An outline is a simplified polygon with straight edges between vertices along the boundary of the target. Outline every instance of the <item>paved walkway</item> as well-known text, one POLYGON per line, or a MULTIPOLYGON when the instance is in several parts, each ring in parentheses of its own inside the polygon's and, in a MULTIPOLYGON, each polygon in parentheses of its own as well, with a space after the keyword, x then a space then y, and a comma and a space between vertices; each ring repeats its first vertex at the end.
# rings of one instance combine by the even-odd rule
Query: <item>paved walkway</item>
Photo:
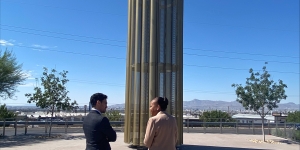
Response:
MULTIPOLYGON (((257 135, 217 134, 190 133, 189 133, 183 133, 184 141, 184 145, 181 146, 180 150, 197 150, 201 149, 206 150, 243 150, 262 149, 281 150, 285 149, 290 150, 299 150, 300 148, 299 143, 292 142, 287 140, 269 135, 266 135, 266 140, 270 140, 269 143, 260 143, 257 140, 263 139, 261 135, 257 135)), ((55 138, 50 139, 46 139, 41 136, 35 135, 30 135, 10 136, 0 140, 0 149, 3 150, 85 150, 85 139, 83 133, 74 133, 72 134, 58 136, 55 138)), ((117 141, 111 143, 112 150, 133 150, 127 147, 129 146, 123 142, 124 137, 122 132, 117 132, 117 141)))

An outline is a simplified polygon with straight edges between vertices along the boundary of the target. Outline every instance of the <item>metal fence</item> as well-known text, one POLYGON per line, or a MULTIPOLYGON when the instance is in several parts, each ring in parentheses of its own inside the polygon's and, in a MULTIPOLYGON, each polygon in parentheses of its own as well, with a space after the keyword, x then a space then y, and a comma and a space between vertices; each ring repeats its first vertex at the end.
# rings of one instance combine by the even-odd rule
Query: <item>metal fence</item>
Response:
MULTIPOLYGON (((209 122, 191 121, 187 119, 187 120, 183 122, 183 132, 192 133, 207 133, 230 134, 262 134, 262 123, 250 123, 228 122, 209 122)), ((5 135, 12 136, 10 135, 31 134, 36 134, 47 133, 50 125, 50 121, 46 120, 44 122, 40 121, 16 121, 0 121, 0 135, 4 136, 5 135)), ((264 130, 265 134, 273 135, 296 140, 300 140, 300 128, 299 124, 295 123, 265 123, 264 126, 265 126, 264 130)), ((67 120, 63 121, 52 121, 52 133, 82 133, 82 121, 70 121, 67 120)), ((124 121, 109 121, 115 130, 123 132, 124 126, 124 121)))

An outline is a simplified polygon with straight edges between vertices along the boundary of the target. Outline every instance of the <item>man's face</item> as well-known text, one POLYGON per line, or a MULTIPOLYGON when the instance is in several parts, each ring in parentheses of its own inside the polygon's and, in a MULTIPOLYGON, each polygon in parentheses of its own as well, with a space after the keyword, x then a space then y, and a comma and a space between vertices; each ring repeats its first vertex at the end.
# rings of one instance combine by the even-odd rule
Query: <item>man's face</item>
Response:
POLYGON ((151 101, 150 106, 150 110, 151 116, 156 116, 159 111, 159 107, 156 100, 155 99, 151 101))
POLYGON ((107 99, 105 99, 101 102, 102 101, 97 101, 99 110, 101 113, 105 113, 107 108, 107 99))

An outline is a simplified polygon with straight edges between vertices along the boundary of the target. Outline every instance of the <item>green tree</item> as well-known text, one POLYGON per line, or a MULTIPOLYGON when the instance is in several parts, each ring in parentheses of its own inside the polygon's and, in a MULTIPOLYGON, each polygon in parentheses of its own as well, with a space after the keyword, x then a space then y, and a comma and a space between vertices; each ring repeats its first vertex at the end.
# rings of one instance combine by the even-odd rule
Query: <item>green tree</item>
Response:
POLYGON ((122 118, 122 116, 119 111, 115 110, 109 110, 105 112, 105 116, 111 121, 120 121, 122 118))
POLYGON ((209 111, 203 112, 203 114, 198 118, 201 120, 207 122, 230 122, 234 121, 230 115, 226 112, 223 112, 219 110, 212 110, 214 111, 209 111))
POLYGON ((16 116, 16 114, 11 111, 8 110, 6 106, 6 104, 4 104, 0 106, 0 120, 3 120, 8 118, 12 119, 10 118, 15 118, 16 116))
POLYGON ((52 69, 50 73, 48 73, 48 69, 44 68, 43 76, 41 78, 41 84, 43 88, 37 87, 33 88, 35 92, 33 94, 29 93, 25 94, 26 97, 29 98, 27 102, 30 103, 36 103, 36 106, 41 108, 44 109, 48 109, 49 112, 51 112, 51 119, 49 133, 49 137, 51 133, 52 123, 53 114, 56 109, 57 111, 64 110, 68 110, 66 111, 74 110, 77 106, 77 102, 75 101, 71 102, 71 99, 67 96, 68 92, 66 88, 66 84, 69 80, 67 78, 67 71, 60 72, 58 78, 56 75, 57 70, 53 69, 52 69))
POLYGON ((250 77, 246 79, 246 84, 244 87, 240 84, 232 84, 232 88, 233 86, 235 88, 235 92, 237 96, 237 101, 242 104, 245 109, 248 110, 248 109, 256 111, 261 117, 262 121, 262 127, 263 139, 265 142, 264 123, 264 118, 268 113, 270 111, 274 109, 272 108, 277 108, 278 106, 277 104, 282 100, 287 98, 287 95, 285 93, 285 88, 287 88, 287 85, 283 83, 282 79, 277 82, 279 82, 278 84, 274 82, 271 78, 271 76, 267 70, 265 65, 264 65, 262 74, 258 73, 254 73, 253 69, 251 68, 249 72, 250 73, 250 77))
POLYGON ((287 122, 298 123, 300 123, 300 111, 296 111, 294 112, 289 112, 287 118, 287 122))
POLYGON ((0 51, 0 98, 5 98, 3 99, 12 98, 17 90, 17 86, 22 84, 22 82, 26 79, 26 75, 22 72, 22 65, 17 63, 15 55, 12 52, 12 51, 5 50, 3 54, 1 50, 0 51))

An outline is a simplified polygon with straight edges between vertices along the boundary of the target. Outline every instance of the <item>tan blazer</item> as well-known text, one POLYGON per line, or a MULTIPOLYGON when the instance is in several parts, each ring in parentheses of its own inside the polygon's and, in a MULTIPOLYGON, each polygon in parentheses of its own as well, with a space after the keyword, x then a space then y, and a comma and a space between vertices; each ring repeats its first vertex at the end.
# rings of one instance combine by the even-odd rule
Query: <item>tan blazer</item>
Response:
POLYGON ((149 119, 147 125, 144 141, 145 146, 149 148, 149 150, 176 150, 177 134, 177 126, 176 119, 172 116, 166 113, 167 112, 160 111, 157 115, 150 118, 149 119))

